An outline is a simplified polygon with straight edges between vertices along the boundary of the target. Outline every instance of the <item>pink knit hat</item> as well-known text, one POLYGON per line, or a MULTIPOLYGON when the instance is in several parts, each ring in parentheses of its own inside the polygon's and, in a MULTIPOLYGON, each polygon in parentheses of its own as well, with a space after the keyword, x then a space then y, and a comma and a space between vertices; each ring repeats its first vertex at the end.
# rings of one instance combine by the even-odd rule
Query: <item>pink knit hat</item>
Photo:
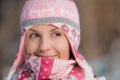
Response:
POLYGON ((78 30, 79 32, 79 17, 77 9, 75 4, 73 0, 26 0, 26 2, 22 11, 21 20, 21 27, 24 27, 36 24, 47 23, 66 23, 72 26, 78 30))
POLYGON ((11 69, 10 74, 8 77, 8 80, 9 80, 12 75, 13 75, 15 71, 21 67, 24 63, 24 58, 25 44, 24 46, 25 40, 25 35, 26 31, 32 27, 32 26, 40 24, 49 24, 57 27, 63 31, 66 35, 68 39, 69 40, 73 55, 78 65, 84 70, 85 76, 85 80, 95 80, 94 75, 91 68, 87 63, 83 56, 82 55, 78 53, 78 47, 80 43, 80 27, 78 11, 75 4, 73 0, 26 0, 26 1, 23 7, 21 15, 21 26, 22 34, 20 46, 17 56, 17 57, 11 69))
POLYGON ((28 29, 34 25, 41 24, 52 24, 57 27, 62 28, 67 34, 68 32, 69 40, 71 37, 72 44, 73 42, 76 49, 77 49, 79 45, 80 39, 80 29, 79 18, 78 11, 75 4, 73 0, 26 0, 26 2, 23 8, 21 16, 21 27, 23 32, 24 28, 27 29, 28 29))

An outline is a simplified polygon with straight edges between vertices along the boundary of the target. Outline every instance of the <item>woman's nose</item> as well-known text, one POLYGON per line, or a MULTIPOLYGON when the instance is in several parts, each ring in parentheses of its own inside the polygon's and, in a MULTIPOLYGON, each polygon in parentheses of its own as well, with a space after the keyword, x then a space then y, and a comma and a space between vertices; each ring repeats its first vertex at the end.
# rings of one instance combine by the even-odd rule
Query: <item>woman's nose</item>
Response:
POLYGON ((49 43, 51 43, 49 39, 48 38, 44 38, 40 40, 39 47, 40 52, 42 52, 49 51, 51 47, 51 44, 49 43))

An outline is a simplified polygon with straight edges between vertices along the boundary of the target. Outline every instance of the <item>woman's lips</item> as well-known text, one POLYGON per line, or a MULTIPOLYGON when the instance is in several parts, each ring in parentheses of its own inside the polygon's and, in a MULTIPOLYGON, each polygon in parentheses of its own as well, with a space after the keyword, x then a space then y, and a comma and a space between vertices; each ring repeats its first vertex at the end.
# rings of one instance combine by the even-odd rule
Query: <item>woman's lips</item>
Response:
POLYGON ((49 58, 53 59, 57 59, 59 57, 55 56, 38 56, 40 57, 49 58))
POLYGON ((48 58, 59 59, 59 56, 57 55, 48 55, 39 54, 35 55, 31 55, 34 56, 46 58, 48 58))

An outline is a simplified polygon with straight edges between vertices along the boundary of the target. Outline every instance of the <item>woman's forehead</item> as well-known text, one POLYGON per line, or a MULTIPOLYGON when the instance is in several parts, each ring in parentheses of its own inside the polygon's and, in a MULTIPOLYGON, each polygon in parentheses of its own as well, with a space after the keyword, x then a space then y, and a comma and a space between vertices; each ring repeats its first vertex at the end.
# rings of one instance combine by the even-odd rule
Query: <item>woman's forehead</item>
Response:
POLYGON ((36 25, 30 28, 29 30, 34 31, 40 31, 38 30, 42 31, 40 30, 47 30, 45 31, 49 30, 47 31, 53 31, 57 29, 60 30, 58 27, 52 25, 46 24, 39 24, 41 25, 36 25))

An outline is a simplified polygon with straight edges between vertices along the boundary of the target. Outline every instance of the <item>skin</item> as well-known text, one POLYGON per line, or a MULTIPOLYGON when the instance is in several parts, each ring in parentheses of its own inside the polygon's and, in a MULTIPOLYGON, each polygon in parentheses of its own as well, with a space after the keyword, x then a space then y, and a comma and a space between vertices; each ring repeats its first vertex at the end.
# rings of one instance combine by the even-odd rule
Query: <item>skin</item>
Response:
POLYGON ((64 33, 63 32, 63 31, 56 27, 51 26, 46 24, 47 25, 43 24, 45 25, 38 25, 34 26, 27 31, 26 38, 26 49, 27 53, 32 55, 35 56, 42 57, 51 58, 55 58, 59 59, 68 60, 70 56, 70 46, 68 41, 64 33))

